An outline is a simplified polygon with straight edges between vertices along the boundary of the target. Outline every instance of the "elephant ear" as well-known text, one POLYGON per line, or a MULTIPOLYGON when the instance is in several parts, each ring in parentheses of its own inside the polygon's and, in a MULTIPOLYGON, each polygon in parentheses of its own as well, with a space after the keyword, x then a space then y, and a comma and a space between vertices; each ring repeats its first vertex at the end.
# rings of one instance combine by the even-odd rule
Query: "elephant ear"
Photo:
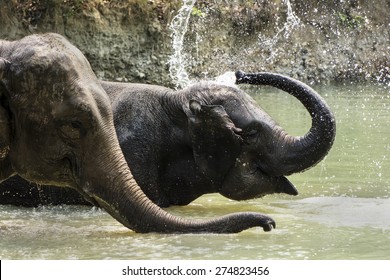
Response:
POLYGON ((12 172, 11 164, 9 162, 9 158, 8 156, 10 148, 11 129, 10 126, 10 114, 8 110, 5 106, 6 102, 5 89, 3 85, 5 75, 8 69, 10 64, 6 59, 0 58, 0 181, 4 180, 10 176, 12 172))
POLYGON ((202 105, 199 101, 191 100, 189 104, 191 114, 187 114, 189 131, 192 143, 195 162, 202 173, 216 184, 221 184, 228 171, 235 162, 241 150, 242 138, 238 135, 242 130, 237 128, 231 120, 223 107, 218 105, 202 105))

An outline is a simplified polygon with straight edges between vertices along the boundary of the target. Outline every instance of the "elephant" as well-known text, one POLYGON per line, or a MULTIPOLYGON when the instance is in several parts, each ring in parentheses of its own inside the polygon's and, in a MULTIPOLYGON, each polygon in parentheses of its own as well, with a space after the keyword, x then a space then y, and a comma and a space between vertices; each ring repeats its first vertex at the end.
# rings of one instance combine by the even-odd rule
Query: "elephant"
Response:
POLYGON ((218 193, 232 200, 247 200, 274 193, 298 194, 297 188, 284 176, 303 171, 319 162, 328 153, 334 141, 336 131, 334 115, 322 97, 307 85, 296 80, 282 75, 266 72, 254 74, 246 74, 238 70, 236 77, 237 83, 244 83, 274 86, 288 92, 300 100, 312 116, 312 127, 304 137, 294 137, 289 135, 246 93, 237 87, 210 82, 200 82, 181 90, 173 90, 162 86, 139 84, 108 82, 102 82, 103 87, 110 97, 114 113, 114 123, 123 153, 142 189, 152 201, 163 207, 174 205, 186 205, 205 193, 218 193))
MULTIPOLYGON (((237 83, 243 83, 274 86, 288 92, 300 100, 312 116, 312 127, 304 137, 294 137, 289 135, 265 112, 256 103, 248 94, 236 87, 212 82, 201 82, 177 91, 163 86, 101 81, 101 85, 108 95, 112 105, 114 117, 114 124, 121 148, 136 180, 147 196, 159 206, 186 205, 205 193, 218 193, 232 200, 247 200, 274 193, 298 194, 297 190, 285 176, 303 171, 319 162, 328 153, 334 141, 336 130, 334 116, 326 102, 312 88, 292 78, 268 72, 249 74, 239 71, 235 74, 237 83)), ((60 195, 61 189, 56 189, 51 192, 42 193, 42 189, 34 192, 36 204, 55 203, 80 203, 77 199, 78 193, 60 195)), ((23 184, 16 181, 7 184, 8 195, 0 197, 1 202, 23 203, 13 195, 18 186, 23 184)))
MULTIPOLYGON (((81 51, 59 34, 49 33, 45 34, 34 34, 14 41, 0 40, 0 183, 15 174, 27 180, 39 184, 74 188, 87 200, 105 209, 111 216, 130 229, 139 233, 236 233, 252 227, 262 227, 266 232, 275 227, 275 221, 266 215, 254 212, 240 212, 206 220, 197 220, 174 216, 151 201, 140 188, 131 171, 121 150, 114 126, 114 119, 110 99, 81 51)), ((136 151, 138 157, 144 151, 136 151)))

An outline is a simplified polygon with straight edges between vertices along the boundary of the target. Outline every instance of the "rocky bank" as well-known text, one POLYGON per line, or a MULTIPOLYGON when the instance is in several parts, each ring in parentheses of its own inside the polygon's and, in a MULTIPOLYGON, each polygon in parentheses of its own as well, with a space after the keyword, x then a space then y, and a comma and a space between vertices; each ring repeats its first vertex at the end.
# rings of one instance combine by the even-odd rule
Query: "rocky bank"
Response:
MULTIPOLYGON (((225 0, 203 1, 198 0, 192 10, 187 32, 184 41, 185 68, 190 78, 195 80, 215 77, 227 71, 234 71, 240 69, 247 71, 273 71, 289 75, 310 83, 327 83, 335 81, 374 81, 390 85, 390 0, 384 0, 346 0, 331 1, 309 0, 277 0, 273 1, 257 0, 225 0)), ((170 24, 182 5, 182 1, 152 0, 126 0, 122 1, 94 0, 0 0, 0 38, 12 40, 33 33, 56 32, 64 35, 85 53, 96 73, 101 79, 150 83, 173 86, 173 81, 169 74, 169 60, 173 52, 170 24)))

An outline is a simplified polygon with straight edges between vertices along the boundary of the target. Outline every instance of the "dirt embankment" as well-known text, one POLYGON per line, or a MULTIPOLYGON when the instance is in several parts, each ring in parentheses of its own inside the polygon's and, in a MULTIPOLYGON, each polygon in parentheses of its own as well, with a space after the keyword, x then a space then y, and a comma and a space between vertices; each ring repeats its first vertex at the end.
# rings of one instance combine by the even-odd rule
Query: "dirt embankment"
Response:
MULTIPOLYGON (((186 69, 193 80, 213 77, 228 71, 240 69, 247 71, 274 71, 292 76, 307 82, 322 83, 333 81, 375 80, 390 83, 390 0, 371 1, 365 0, 344 1, 298 0, 290 0, 268 1, 264 0, 248 1, 239 0, 227 1, 223 0, 205 1, 198 0, 193 8, 189 26, 185 39, 186 69)), ((167 85, 171 85, 172 81, 169 75, 169 58, 172 53, 171 32, 169 25, 183 1, 153 0, 127 0, 123 1, 93 0, 0 0, 0 39, 16 39, 31 33, 56 32, 64 35, 85 53, 97 75, 101 78, 111 80, 144 82, 167 85)))

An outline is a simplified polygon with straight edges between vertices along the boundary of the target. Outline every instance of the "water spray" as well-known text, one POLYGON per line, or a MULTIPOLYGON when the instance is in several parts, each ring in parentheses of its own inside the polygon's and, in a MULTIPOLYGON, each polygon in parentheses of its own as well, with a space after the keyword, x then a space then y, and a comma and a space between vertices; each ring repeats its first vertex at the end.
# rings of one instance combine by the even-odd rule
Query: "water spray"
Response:
MULTIPOLYGON (((294 12, 292 8, 291 4, 289 0, 283 0, 283 2, 287 7, 287 17, 286 21, 281 29, 279 29, 275 36, 269 39, 265 39, 260 35, 259 34, 259 38, 261 42, 260 45, 263 47, 269 48, 271 51, 273 47, 279 40, 280 35, 284 35, 282 36, 286 39, 288 39, 292 31, 300 25, 300 19, 294 12)), ((266 60, 271 60, 272 58, 276 56, 277 52, 271 52, 271 56, 266 60)))
POLYGON ((183 55, 183 51, 184 37, 188 29, 188 24, 191 13, 196 0, 183 0, 183 5, 179 10, 177 15, 173 18, 171 23, 169 27, 172 32, 172 43, 173 53, 170 57, 169 62, 169 68, 170 76, 174 83, 177 88, 183 88, 189 84, 190 80, 188 74, 185 69, 185 58, 183 55))

